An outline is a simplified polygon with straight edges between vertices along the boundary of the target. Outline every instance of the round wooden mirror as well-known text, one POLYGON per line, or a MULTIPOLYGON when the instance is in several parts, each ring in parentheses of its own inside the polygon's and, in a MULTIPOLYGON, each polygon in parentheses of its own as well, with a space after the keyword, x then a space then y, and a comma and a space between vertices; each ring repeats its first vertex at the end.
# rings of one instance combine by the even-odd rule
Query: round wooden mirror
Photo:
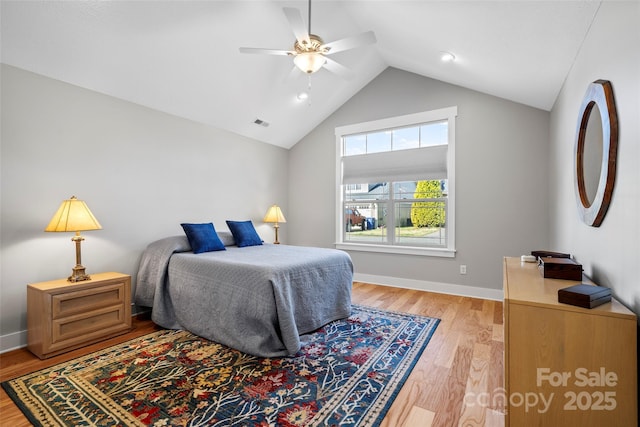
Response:
POLYGON ((582 220, 588 225, 596 227, 600 226, 605 216, 611 200, 615 181, 618 134, 618 123, 612 87, 610 82, 605 80, 597 80, 589 85, 580 109, 576 137, 574 158, 575 162, 575 177, 574 181, 579 214, 582 220))

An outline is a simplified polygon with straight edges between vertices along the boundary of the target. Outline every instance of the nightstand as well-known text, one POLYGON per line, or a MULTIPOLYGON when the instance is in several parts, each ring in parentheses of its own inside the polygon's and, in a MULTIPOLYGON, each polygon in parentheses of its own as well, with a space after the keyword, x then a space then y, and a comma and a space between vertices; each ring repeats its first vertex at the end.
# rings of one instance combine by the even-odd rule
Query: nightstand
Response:
POLYGON ((91 280, 72 283, 64 279, 27 285, 27 294, 28 349, 42 359, 43 359, 131 331, 131 276, 114 272, 91 274, 91 280))

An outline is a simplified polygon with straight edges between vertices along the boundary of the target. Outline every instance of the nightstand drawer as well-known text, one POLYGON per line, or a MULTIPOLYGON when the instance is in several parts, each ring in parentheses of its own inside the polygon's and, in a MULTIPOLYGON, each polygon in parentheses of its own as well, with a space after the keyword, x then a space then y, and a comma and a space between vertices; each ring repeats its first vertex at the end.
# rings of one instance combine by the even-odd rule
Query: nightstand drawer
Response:
POLYGON ((125 319, 124 306, 122 304, 114 306, 107 307, 52 321, 52 338, 50 350, 54 350, 70 346, 100 337, 110 333, 129 329, 125 319))
POLYGON ((107 307, 115 305, 122 305, 124 302, 125 281, 96 288, 81 290, 52 296, 52 316, 54 320, 59 318, 73 315, 77 313, 83 313, 103 307, 107 307))

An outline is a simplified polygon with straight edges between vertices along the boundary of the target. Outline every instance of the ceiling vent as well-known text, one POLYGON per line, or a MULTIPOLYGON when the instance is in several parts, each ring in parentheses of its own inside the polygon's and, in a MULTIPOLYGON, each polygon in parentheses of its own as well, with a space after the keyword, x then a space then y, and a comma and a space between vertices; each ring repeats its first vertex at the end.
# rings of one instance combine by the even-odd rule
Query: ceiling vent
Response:
POLYGON ((256 118, 253 123, 263 127, 268 127, 269 125, 269 123, 265 121, 258 118, 256 118))

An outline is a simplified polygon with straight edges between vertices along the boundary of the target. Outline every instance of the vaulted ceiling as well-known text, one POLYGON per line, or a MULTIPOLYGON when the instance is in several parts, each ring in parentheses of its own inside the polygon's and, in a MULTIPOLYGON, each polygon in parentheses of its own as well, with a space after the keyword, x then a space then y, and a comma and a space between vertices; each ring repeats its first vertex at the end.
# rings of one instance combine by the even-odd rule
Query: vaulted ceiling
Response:
POLYGON ((4 63, 188 119, 227 130, 288 149, 389 66, 550 111, 599 7, 600 1, 577 0, 539 1, 508 0, 498 1, 364 0, 312 1, 311 31, 329 42, 370 30, 376 33, 377 44, 333 54, 332 58, 353 71, 355 76, 347 80, 324 69, 308 77, 300 72, 292 74, 293 61, 287 56, 250 55, 239 53, 239 46, 292 50, 295 39, 282 7, 298 7, 307 25, 308 1, 232 0, 192 1, 1 1, 1 58, 4 63), (454 53, 455 62, 441 62, 441 51, 454 53), (310 90, 310 99, 300 102, 295 95, 310 90), (268 128, 254 124, 256 118, 269 122, 268 128))

